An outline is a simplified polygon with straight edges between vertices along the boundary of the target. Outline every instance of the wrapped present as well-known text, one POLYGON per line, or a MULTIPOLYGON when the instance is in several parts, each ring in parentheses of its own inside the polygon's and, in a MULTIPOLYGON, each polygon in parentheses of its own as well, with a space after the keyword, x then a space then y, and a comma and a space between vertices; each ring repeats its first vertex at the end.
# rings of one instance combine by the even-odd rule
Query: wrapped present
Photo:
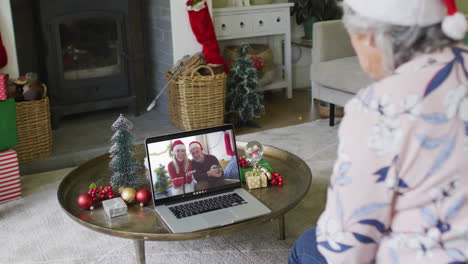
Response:
MULTIPOLYGON (((244 167, 240 167, 240 169, 241 181, 245 183, 246 181, 246 173, 253 170, 253 167, 249 167, 245 168, 244 167)), ((259 161, 258 166, 259 167, 264 168, 271 172, 272 172, 272 168, 270 164, 265 160, 263 159, 259 161)))
POLYGON ((247 184, 249 188, 250 189, 263 188, 268 186, 268 180, 266 174, 258 168, 254 168, 253 170, 246 173, 245 175, 247 184))
POLYGON ((110 217, 115 217, 127 214, 127 205, 122 198, 119 197, 111 199, 105 200, 102 202, 103 208, 106 214, 110 217))
POLYGON ((16 113, 15 100, 11 98, 5 101, 0 101, 0 152, 11 148, 17 145, 18 143, 17 125, 16 118, 16 113))
POLYGON ((7 99, 8 97, 8 85, 9 79, 8 74, 6 74, 0 73, 0 101, 3 101, 7 99))
POLYGON ((9 201, 16 199, 21 198, 21 186, 19 168, 17 154, 14 150, 8 150, 0 153, 0 204, 9 201))

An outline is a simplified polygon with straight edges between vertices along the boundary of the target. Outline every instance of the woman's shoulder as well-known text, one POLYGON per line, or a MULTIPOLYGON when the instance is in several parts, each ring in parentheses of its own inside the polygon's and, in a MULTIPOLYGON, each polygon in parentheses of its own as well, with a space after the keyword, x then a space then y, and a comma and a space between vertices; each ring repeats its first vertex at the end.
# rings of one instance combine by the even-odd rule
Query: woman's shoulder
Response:
POLYGON ((375 98, 383 98, 387 100, 404 104, 404 101, 411 100, 415 98, 423 99, 434 92, 444 93, 448 89, 450 89, 450 84, 454 81, 466 83, 466 75, 460 75, 459 72, 465 72, 468 67, 468 47, 464 45, 458 45, 446 48, 440 51, 421 55, 406 63, 393 72, 387 77, 374 83, 362 91, 357 95, 360 97, 372 95, 375 98))

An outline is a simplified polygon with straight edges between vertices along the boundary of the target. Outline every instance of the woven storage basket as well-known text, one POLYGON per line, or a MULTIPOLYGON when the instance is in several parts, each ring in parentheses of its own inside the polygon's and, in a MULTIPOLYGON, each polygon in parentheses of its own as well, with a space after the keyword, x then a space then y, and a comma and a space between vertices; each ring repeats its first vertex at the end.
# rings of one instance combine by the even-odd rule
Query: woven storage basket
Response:
MULTIPOLYGON (((323 105, 318 101, 315 101, 316 106, 317 106, 320 118, 324 119, 330 117, 330 110, 329 106, 323 105)), ((335 117, 340 118, 341 118, 344 116, 343 109, 342 107, 336 106, 335 107, 335 117)))
POLYGON ((169 105, 169 113, 170 121, 177 127, 183 130, 191 130, 205 128, 224 124, 226 84, 227 75, 223 72, 216 75, 210 67, 202 65, 194 69, 190 75, 183 75, 176 78, 171 82, 168 93, 169 105), (206 69, 211 73, 204 77, 197 72, 201 69, 206 69))
POLYGON ((52 139, 49 100, 47 96, 47 87, 43 83, 44 91, 43 98, 39 100, 18 102, 16 104, 16 116, 18 135, 18 145, 13 148, 17 153, 19 162, 22 163, 47 157, 52 153, 52 139))

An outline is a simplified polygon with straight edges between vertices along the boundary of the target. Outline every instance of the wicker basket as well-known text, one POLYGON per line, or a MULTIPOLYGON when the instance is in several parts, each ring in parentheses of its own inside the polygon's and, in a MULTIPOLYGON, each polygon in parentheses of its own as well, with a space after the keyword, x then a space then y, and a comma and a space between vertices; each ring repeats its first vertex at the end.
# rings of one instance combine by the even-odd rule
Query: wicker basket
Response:
MULTIPOLYGON (((328 105, 324 105, 320 103, 320 102, 316 100, 315 103, 318 109, 319 115, 321 119, 325 119, 330 117, 330 109, 328 105)), ((336 106, 335 107, 335 117, 337 118, 341 118, 344 116, 343 109, 342 107, 336 106)))
POLYGON ((202 65, 194 69, 190 75, 177 77, 171 83, 168 91, 169 107, 169 113, 170 121, 177 127, 183 130, 192 130, 221 125, 224 123, 226 88, 226 81, 227 75, 223 72, 216 75, 209 66, 202 65), (202 76, 197 72, 201 69, 207 69, 211 74, 206 76, 202 76))
POLYGON ((16 116, 18 136, 18 145, 13 148, 17 153, 20 164, 21 163, 43 158, 50 156, 52 152, 52 139, 49 102, 47 95, 47 87, 43 84, 44 89, 43 98, 39 100, 18 102, 16 104, 16 116))

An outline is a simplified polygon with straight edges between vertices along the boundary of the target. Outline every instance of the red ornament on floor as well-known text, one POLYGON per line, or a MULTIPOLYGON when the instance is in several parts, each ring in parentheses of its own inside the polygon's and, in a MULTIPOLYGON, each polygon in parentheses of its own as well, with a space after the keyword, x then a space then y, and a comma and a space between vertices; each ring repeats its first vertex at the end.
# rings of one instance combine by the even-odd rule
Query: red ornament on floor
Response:
POLYGON ((90 208, 93 204, 93 200, 91 196, 87 193, 86 193, 79 195, 77 202, 79 207, 85 210, 89 210, 90 208))
POLYGON ((136 200, 140 203, 140 207, 142 205, 146 205, 150 200, 151 199, 151 195, 150 191, 144 188, 139 190, 138 190, 136 194, 136 200))

